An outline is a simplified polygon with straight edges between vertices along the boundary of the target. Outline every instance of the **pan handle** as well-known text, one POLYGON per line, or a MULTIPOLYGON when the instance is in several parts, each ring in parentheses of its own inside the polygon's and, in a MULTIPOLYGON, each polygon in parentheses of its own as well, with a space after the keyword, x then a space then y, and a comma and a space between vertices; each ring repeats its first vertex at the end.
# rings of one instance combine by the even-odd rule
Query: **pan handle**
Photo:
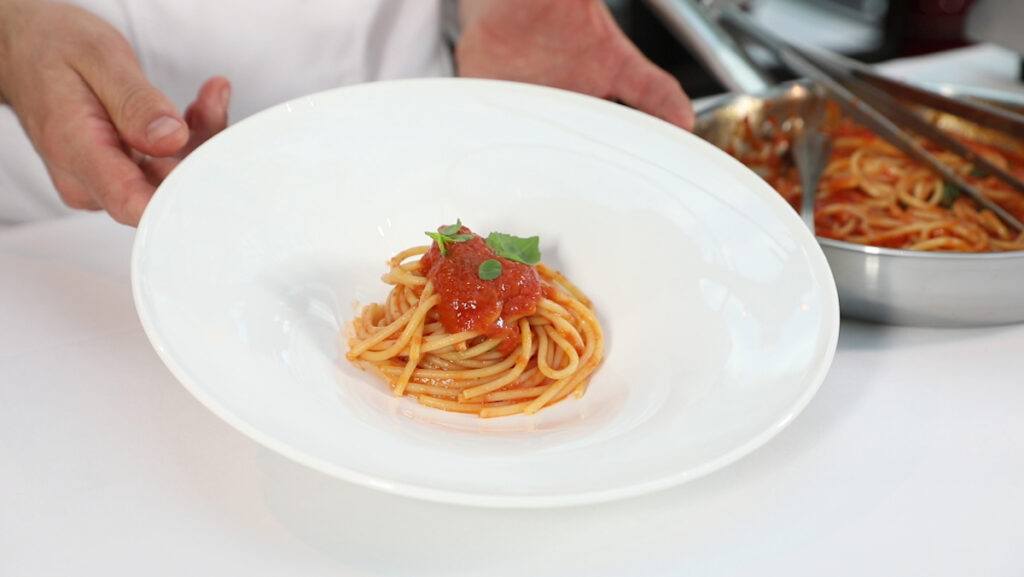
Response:
POLYGON ((710 71, 720 81, 732 92, 761 93, 768 89, 773 83, 759 68, 750 61, 745 52, 733 39, 730 35, 709 17, 704 8, 692 0, 645 0, 647 4, 679 41, 691 49, 710 71))

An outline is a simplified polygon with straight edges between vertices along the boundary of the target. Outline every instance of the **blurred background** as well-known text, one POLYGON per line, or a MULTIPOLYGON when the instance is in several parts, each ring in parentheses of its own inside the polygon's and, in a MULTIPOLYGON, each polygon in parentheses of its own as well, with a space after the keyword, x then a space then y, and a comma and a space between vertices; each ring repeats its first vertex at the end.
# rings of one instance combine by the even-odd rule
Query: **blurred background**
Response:
MULTIPOLYGON (((1024 6, 1024 0, 753 0, 734 3, 747 8, 754 18, 784 38, 798 40, 803 43, 830 49, 866 62, 878 62, 902 57, 923 55, 961 47, 977 42, 995 42, 1021 53, 1024 47, 1024 22, 1015 21, 1024 6), (1006 26, 1001 26, 991 19, 1005 16, 1006 26), (970 22, 968 17, 972 9, 977 9, 970 22)), ((723 87, 668 31, 643 0, 606 0, 623 28, 643 51, 657 63, 677 76, 692 98, 723 92, 723 87)), ((772 69, 773 76, 780 80, 792 77, 784 70, 772 69)))

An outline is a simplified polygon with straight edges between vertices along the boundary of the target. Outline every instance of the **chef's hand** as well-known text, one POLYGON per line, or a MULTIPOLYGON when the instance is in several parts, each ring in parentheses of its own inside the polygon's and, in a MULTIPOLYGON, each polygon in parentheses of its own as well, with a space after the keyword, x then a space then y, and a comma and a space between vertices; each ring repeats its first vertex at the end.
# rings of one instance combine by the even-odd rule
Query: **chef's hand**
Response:
POLYGON ((63 201, 72 208, 106 210, 118 222, 136 226, 157 185, 186 154, 226 126, 230 87, 226 78, 214 77, 205 82, 183 118, 169 99, 146 80, 128 42, 110 25, 90 13, 73 6, 41 0, 0 0, 0 101, 11 105, 43 161, 63 201))
POLYGON ((455 50, 459 76, 505 79, 547 85, 617 100, 687 129, 692 128, 694 118, 691 103, 676 79, 650 62, 622 32, 602 0, 460 0, 461 37, 455 50))

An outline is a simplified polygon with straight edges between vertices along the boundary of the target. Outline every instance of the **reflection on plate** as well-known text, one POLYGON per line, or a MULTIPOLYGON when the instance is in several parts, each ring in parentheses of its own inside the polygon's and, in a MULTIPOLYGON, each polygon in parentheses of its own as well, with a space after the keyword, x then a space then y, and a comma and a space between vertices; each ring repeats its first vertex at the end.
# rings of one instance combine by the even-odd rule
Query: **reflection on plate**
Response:
POLYGON ((176 377, 206 406, 250 437, 306 465, 350 481, 412 497, 485 506, 554 506, 610 500, 668 487, 721 468, 764 443, 795 417, 824 380, 839 333, 835 287, 820 250, 790 208, 758 177, 706 143, 646 115, 603 101, 546 88, 499 82, 445 79, 390 82, 339 89, 292 101, 237 124, 194 152, 163 184, 140 225, 133 257, 133 283, 139 316, 155 348, 176 377), (454 222, 458 216, 482 230, 527 230, 541 236, 544 260, 587 289, 606 333, 605 360, 584 397, 533 414, 488 420, 437 411, 391 395, 377 381, 346 362, 338 334, 362 304, 381 300, 385 257, 420 241, 425 223, 454 222))

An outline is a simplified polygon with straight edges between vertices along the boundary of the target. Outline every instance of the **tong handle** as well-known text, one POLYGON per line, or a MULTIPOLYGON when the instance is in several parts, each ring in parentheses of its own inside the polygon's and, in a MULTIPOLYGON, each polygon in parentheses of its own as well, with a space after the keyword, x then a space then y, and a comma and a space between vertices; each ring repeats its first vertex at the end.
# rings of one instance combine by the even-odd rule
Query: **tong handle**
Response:
POLYGON ((721 14, 724 19, 773 51, 781 61, 795 72, 809 78, 823 87, 852 115, 888 142, 911 157, 923 163, 969 196, 983 207, 991 211, 1017 232, 1024 232, 1024 224, 1002 207, 989 199, 924 148, 891 120, 863 99, 850 92, 846 87, 794 48, 761 27, 740 12, 727 9, 721 14))
POLYGON ((693 0, 646 0, 646 3, 680 42, 691 49, 709 70, 731 92, 758 93, 766 90, 775 83, 758 67, 749 58, 746 53, 725 30, 714 21, 703 7, 693 0))

